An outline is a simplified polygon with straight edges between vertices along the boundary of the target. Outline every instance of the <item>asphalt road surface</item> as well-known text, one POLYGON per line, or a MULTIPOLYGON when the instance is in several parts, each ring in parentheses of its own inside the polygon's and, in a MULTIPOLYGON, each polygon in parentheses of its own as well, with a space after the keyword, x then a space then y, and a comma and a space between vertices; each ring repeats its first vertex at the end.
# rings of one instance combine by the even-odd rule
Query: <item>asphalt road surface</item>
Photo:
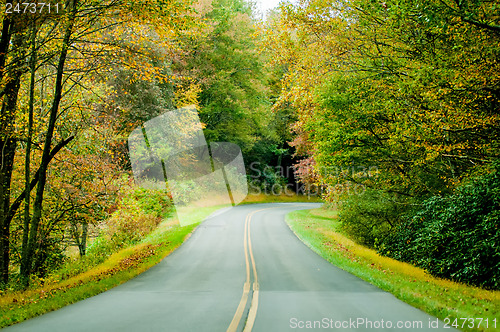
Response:
POLYGON ((393 296, 330 264, 308 248, 293 234, 284 221, 285 214, 293 210, 315 208, 318 204, 294 203, 277 203, 239 206, 225 211, 204 221, 182 246, 156 266, 126 283, 101 294, 55 311, 10 327, 5 331, 121 331, 295 331, 299 330, 316 331, 438 331, 443 329, 443 324, 432 317, 398 300, 393 296))

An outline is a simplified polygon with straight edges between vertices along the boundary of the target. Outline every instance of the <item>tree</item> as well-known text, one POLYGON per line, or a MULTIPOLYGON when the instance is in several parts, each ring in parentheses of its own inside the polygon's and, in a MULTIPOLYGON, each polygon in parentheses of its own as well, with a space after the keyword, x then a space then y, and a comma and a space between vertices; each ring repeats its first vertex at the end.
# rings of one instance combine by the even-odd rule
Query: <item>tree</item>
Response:
MULTIPOLYGON (((269 81, 274 79, 268 68, 264 68, 264 59, 268 56, 260 51, 262 44, 262 36, 259 29, 259 24, 253 17, 253 10, 250 3, 240 0, 217 0, 207 4, 201 4, 200 12, 206 24, 203 34, 198 38, 192 39, 185 56, 174 63, 174 71, 183 73, 187 78, 184 83, 191 87, 181 88, 176 91, 197 91, 195 104, 199 107, 200 118, 204 125, 204 133, 208 142, 232 142, 241 147, 247 166, 259 164, 260 170, 269 165, 276 165, 283 157, 285 142, 283 135, 287 132, 288 117, 285 111, 273 113, 269 112, 270 106, 270 92, 267 86, 269 81)), ((183 106, 182 102, 177 97, 177 106, 183 106)), ((249 175, 254 167, 248 167, 249 175)))
POLYGON ((4 15, 2 23, 0 66, 2 70, 0 75, 2 104, 1 130, 2 164, 0 178, 1 215, 0 222, 0 270, 3 284, 7 283, 9 274, 9 253, 11 222, 26 197, 25 213, 30 222, 23 229, 25 239, 22 251, 21 274, 26 286, 34 263, 34 254, 45 238, 38 231, 43 218, 44 199, 49 181, 50 163, 74 138, 85 127, 85 117, 94 115, 88 112, 97 94, 90 85, 99 85, 103 75, 113 63, 128 67, 137 75, 139 68, 154 76, 153 68, 146 61, 153 53, 139 43, 148 40, 160 44, 167 49, 165 56, 178 47, 175 39, 181 30, 191 26, 189 3, 182 1, 143 1, 132 3, 114 0, 102 2, 69 0, 62 12, 43 15, 33 15, 32 20, 22 20, 20 15, 4 15), (16 153, 21 152, 25 141, 36 148, 32 155, 31 148, 24 151, 31 165, 37 165, 36 172, 26 169, 24 191, 12 181, 16 153), (28 102, 19 92, 27 90, 28 84, 22 76, 29 71, 25 59, 31 59, 31 77, 36 77, 37 88, 28 102), (18 120, 31 113, 34 102, 37 110, 34 123, 26 127, 18 120), (127 31, 135 28, 137 37, 135 45, 132 40, 123 38, 127 31), (33 205, 30 209, 29 194, 36 187, 33 205), (29 155, 40 157, 36 161, 29 155), (146 25, 147 20, 156 25, 146 25), (47 118, 46 128, 42 123, 47 118), (23 138, 23 129, 27 132, 23 138), (14 192, 18 197, 12 198, 14 192))
POLYGON ((371 239, 368 244, 375 245, 374 234, 386 236, 401 222, 403 215, 430 196, 450 194, 470 173, 482 168, 498 157, 500 132, 499 113, 499 51, 498 15, 491 1, 388 1, 384 2, 360 0, 328 2, 314 0, 301 2, 296 6, 282 5, 280 13, 267 30, 268 47, 274 51, 274 62, 286 69, 282 81, 282 92, 275 107, 288 104, 297 114, 295 148, 306 158, 298 164, 300 176, 307 181, 326 187, 326 200, 339 202, 346 228, 354 231, 358 239, 371 239), (381 216, 388 221, 381 224, 381 216))
MULTIPOLYGON (((299 115, 297 145, 312 146, 306 149, 315 161, 318 170, 362 164, 382 168, 377 187, 405 196, 431 195, 452 190, 470 168, 497 157, 498 137, 498 61, 498 33, 494 27, 498 19, 490 2, 414 2, 395 1, 382 3, 366 1, 341 1, 333 3, 318 1, 306 1, 297 6, 283 6, 281 16, 269 29, 269 45, 274 48, 276 60, 289 68, 284 80, 280 103, 291 102, 299 115), (466 15, 477 17, 477 22, 489 22, 488 26, 472 23, 466 15), (477 65, 480 57, 486 66, 477 65)), ((325 181, 335 184, 338 180, 337 175, 325 181)), ((367 177, 365 185, 374 185, 367 177)), ((351 175, 347 180, 356 181, 351 175)))
POLYGON ((9 235, 11 218, 9 218, 11 189, 10 186, 17 142, 14 132, 15 130, 15 122, 16 108, 21 78, 24 71, 24 65, 23 60, 26 55, 25 48, 25 38, 22 38, 26 28, 15 14, 7 14, 3 13, 2 22, 2 35, 0 39, 0 94, 2 105, 0 117, 0 147, 2 151, 1 157, 0 176, 0 282, 5 283, 8 281, 9 258, 9 235))

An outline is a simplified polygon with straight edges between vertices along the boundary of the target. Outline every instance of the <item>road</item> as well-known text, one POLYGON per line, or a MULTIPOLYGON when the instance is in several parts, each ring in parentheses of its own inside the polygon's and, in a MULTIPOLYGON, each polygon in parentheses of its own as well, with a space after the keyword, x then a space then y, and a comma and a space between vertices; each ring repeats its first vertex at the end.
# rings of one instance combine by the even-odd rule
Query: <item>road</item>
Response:
POLYGON ((225 211, 204 221, 183 245, 156 266, 126 283, 101 294, 5 329, 7 331, 95 331, 269 331, 324 330, 347 331, 375 330, 380 331, 439 331, 434 326, 436 319, 398 300, 393 296, 330 264, 308 248, 293 234, 284 221, 284 216, 291 210, 313 208, 318 204, 294 203, 276 203, 239 206, 225 211))

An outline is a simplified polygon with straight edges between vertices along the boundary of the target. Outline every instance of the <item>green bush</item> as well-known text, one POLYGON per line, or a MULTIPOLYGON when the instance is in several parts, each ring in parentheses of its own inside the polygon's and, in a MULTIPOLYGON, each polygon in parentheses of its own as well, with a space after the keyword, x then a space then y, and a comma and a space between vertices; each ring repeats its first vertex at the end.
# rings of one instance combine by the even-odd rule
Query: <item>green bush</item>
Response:
POLYGON ((407 205, 400 202, 396 202, 392 195, 373 189, 368 189, 358 194, 352 194, 343 202, 339 205, 339 215, 342 228, 352 239, 361 244, 374 248, 385 239, 395 227, 401 223, 401 216, 407 209, 407 205))
POLYGON ((113 245, 104 235, 100 235, 91 242, 87 248, 86 253, 86 258, 94 261, 97 263, 101 263, 101 258, 103 262, 106 257, 113 253, 114 251, 113 245))
POLYGON ((500 231, 499 227, 500 215, 500 183, 499 164, 497 163, 493 172, 473 180, 469 183, 457 189, 454 194, 444 197, 436 196, 425 201, 420 209, 413 216, 408 218, 386 242, 380 252, 387 256, 419 266, 436 276, 487 288, 500 289, 500 231))
POLYGON ((151 232, 172 209, 171 199, 166 190, 159 190, 139 188, 135 188, 125 193, 120 203, 119 207, 108 220, 106 224, 107 225, 106 232, 114 248, 120 248, 135 243, 151 232))
POLYGON ((53 237, 49 237, 39 242, 39 245, 35 253, 35 260, 33 266, 33 273, 40 277, 44 277, 51 271, 61 267, 64 262, 65 258, 64 253, 64 247, 61 240, 53 237))
POLYGON ((139 209, 146 214, 152 214, 158 217, 163 217, 170 209, 172 205, 171 202, 171 197, 167 190, 149 189, 139 188, 135 188, 133 191, 123 198, 121 206, 126 208, 125 204, 130 204, 133 200, 132 205, 136 202, 139 209))
POLYGON ((176 204, 185 205, 189 204, 191 201, 195 200, 199 194, 200 190, 199 186, 192 180, 186 180, 182 181, 173 181, 169 182, 169 186, 175 193, 176 204))

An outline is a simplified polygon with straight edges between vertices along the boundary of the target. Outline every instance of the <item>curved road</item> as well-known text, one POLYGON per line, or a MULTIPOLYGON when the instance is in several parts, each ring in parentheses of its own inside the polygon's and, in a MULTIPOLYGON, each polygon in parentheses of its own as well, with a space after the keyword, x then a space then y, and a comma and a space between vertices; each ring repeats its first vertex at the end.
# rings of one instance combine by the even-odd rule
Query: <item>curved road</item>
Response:
POLYGON ((330 264, 308 248, 293 234, 284 221, 284 215, 292 210, 314 208, 318 204, 294 203, 277 203, 237 206, 205 220, 182 246, 156 266, 126 283, 104 293, 22 323, 9 327, 6 331, 169 331, 273 331, 318 330, 353 331, 360 330, 395 331, 438 331, 436 319, 398 300, 393 296, 330 264))

